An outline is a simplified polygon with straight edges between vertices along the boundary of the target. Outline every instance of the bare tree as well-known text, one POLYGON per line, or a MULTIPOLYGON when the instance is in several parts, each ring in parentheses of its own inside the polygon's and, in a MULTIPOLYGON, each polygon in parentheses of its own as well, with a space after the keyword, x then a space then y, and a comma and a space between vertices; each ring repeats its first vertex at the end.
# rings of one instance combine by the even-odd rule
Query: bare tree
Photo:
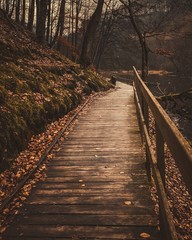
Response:
POLYGON ((28 18, 28 22, 27 27, 31 32, 33 29, 34 18, 35 6, 35 0, 30 0, 29 3, 28 18))
POLYGON ((60 7, 58 20, 57 24, 54 38, 52 42, 51 43, 52 47, 53 46, 58 42, 59 45, 58 44, 58 48, 60 48, 60 41, 59 43, 58 41, 59 37, 62 37, 64 30, 65 14, 65 10, 66 0, 62 0, 59 7, 60 7))
POLYGON ((17 0, 16 3, 16 9, 15 18, 16 22, 18 22, 19 24, 20 20, 20 12, 21 4, 21 0, 17 0))
POLYGON ((23 25, 25 25, 26 17, 26 0, 22 0, 22 10, 21 23, 23 25))
POLYGON ((109 0, 105 5, 105 12, 102 17, 100 26, 98 27, 99 29, 94 51, 93 56, 93 62, 96 67, 96 69, 99 69, 101 59, 104 52, 106 48, 110 41, 110 37, 112 37, 112 35, 114 24, 116 20, 117 14, 115 14, 115 12, 117 5, 117 1, 115 0, 109 0))
POLYGON ((76 13, 75 24, 75 48, 77 48, 78 42, 78 36, 79 22, 79 17, 82 6, 82 0, 76 0, 75 4, 76 4, 75 8, 76 10, 75 15, 76 13))
POLYGON ((92 63, 91 60, 91 49, 93 45, 94 39, 96 32, 101 16, 104 3, 104 0, 98 0, 97 6, 88 24, 86 32, 84 37, 81 54, 80 58, 80 62, 82 66, 86 67, 90 65, 92 63))
POLYGON ((147 40, 148 39, 152 37, 164 34, 162 27, 164 23, 168 21, 168 17, 170 16, 170 9, 168 12, 169 6, 167 2, 167 1, 162 0, 156 1, 158 0, 148 0, 144 2, 140 0, 119 0, 127 10, 128 12, 127 16, 130 20, 130 21, 139 41, 140 47, 141 45, 142 65, 142 76, 143 80, 146 80, 148 75, 149 52, 151 52, 150 48, 148 47, 147 40))
POLYGON ((36 26, 36 34, 39 41, 39 42, 44 43, 45 41, 45 28, 46 24, 47 12, 48 0, 36 0, 37 11, 36 26))
POLYGON ((145 81, 148 75, 148 55, 149 51, 146 40, 146 32, 142 33, 136 21, 133 6, 133 4, 131 0, 128 0, 127 3, 123 0, 120 0, 121 3, 127 8, 129 13, 129 17, 131 21, 133 27, 138 37, 141 48, 142 54, 142 79, 145 81))

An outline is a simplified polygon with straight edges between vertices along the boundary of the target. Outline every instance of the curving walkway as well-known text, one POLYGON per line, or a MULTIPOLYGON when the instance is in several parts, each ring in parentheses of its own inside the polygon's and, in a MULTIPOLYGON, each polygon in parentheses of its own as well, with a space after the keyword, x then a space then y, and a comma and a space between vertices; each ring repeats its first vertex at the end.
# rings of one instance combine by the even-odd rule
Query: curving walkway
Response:
POLYGON ((133 91, 132 87, 118 82, 118 89, 98 99, 92 103, 87 112, 82 114, 74 128, 65 141, 61 142, 60 150, 52 161, 48 164, 47 171, 47 177, 44 182, 38 183, 12 224, 4 234, 3 239, 8 240, 18 239, 33 240, 96 239, 114 240, 127 239, 131 240, 138 239, 147 239, 159 239, 159 232, 157 229, 157 218, 153 210, 154 206, 150 198, 149 184, 148 184, 143 155, 133 96, 133 91))

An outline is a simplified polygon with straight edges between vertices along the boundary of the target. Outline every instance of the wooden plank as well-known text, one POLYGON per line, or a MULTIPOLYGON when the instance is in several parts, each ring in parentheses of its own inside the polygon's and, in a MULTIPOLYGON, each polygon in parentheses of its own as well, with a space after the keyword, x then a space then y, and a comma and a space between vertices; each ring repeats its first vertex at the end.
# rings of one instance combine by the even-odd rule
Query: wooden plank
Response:
POLYGON ((115 158, 110 160, 106 158, 97 158, 95 157, 91 159, 91 164, 89 160, 84 160, 84 158, 79 159, 79 158, 73 161, 66 158, 61 157, 59 158, 53 158, 55 159, 47 164, 48 168, 50 166, 74 166, 78 167, 87 166, 102 166, 106 168, 111 167, 109 166, 117 167, 120 165, 117 165, 117 159, 123 168, 131 168, 131 166, 136 165, 143 167, 142 166, 144 163, 143 159, 139 158, 140 159, 134 159, 134 158, 129 162, 125 159, 119 158, 115 158))
POLYGON ((124 181, 124 184, 126 184, 129 182, 133 182, 137 181, 137 183, 143 183, 143 181, 147 181, 147 176, 142 176, 142 179, 140 175, 136 175, 126 176, 126 179, 124 174, 120 176, 112 176, 113 177, 107 176, 93 176, 92 175, 91 180, 89 176, 84 176, 81 178, 77 176, 76 177, 74 176, 69 177, 63 176, 57 177, 59 176, 50 176, 45 179, 45 182, 50 183, 48 182, 55 183, 64 183, 62 182, 69 183, 78 183, 80 180, 84 182, 104 182, 120 182, 124 181), (115 177, 115 179, 113 178, 115 177))
MULTIPOLYGON (((115 189, 115 190, 112 188, 105 189, 99 188, 91 188, 87 189, 85 183, 85 187, 83 186, 76 189, 51 189, 38 189, 33 191, 33 194, 36 194, 37 196, 41 195, 46 196, 62 196, 60 197, 67 196, 82 196, 86 195, 88 197, 91 195, 98 196, 103 195, 104 197, 111 196, 121 196, 133 198, 133 197, 137 198, 141 198, 143 199, 147 197, 148 196, 148 192, 146 190, 144 193, 140 190, 144 188, 131 188, 131 186, 128 190, 123 188, 115 189)), ((146 186, 145 189, 147 189, 146 186)))
POLYGON ((120 162, 129 162, 133 164, 134 162, 137 163, 145 161, 143 159, 143 158, 142 154, 138 152, 139 153, 133 154, 132 152, 131 156, 127 154, 125 155, 111 155, 113 156, 105 155, 100 155, 96 154, 84 156, 76 155, 70 156, 66 155, 54 157, 52 160, 53 162, 56 161, 62 161, 64 162, 69 161, 69 163, 74 160, 74 162, 79 161, 90 161, 90 163, 91 165, 94 160, 98 162, 98 163, 103 162, 114 163, 112 162, 116 161, 116 164, 120 162))
MULTIPOLYGON (((69 177, 77 177, 81 179, 82 178, 86 177, 90 177, 90 179, 94 179, 94 177, 96 178, 100 178, 100 176, 104 176, 106 178, 121 179, 121 178, 123 179, 127 178, 123 176, 123 175, 127 176, 124 174, 115 173, 111 174, 110 172, 104 171, 101 173, 100 173, 93 171, 92 172, 86 171, 81 171, 67 172, 63 173, 62 171, 49 171, 48 173, 50 177, 64 177, 62 176, 69 177)), ((130 171, 129 173, 133 175, 133 174, 139 177, 144 177, 145 175, 145 173, 143 172, 138 172, 140 173, 135 172, 133 173, 130 171)))
POLYGON ((55 205, 59 204, 70 205, 68 204, 93 205, 97 204, 106 205, 112 205, 116 204, 119 205, 124 205, 126 201, 127 202, 130 202, 132 206, 138 207, 147 206, 152 204, 152 199, 151 201, 149 194, 148 197, 141 194, 139 199, 139 196, 134 196, 134 194, 130 195, 132 194, 126 196, 126 194, 119 194, 111 196, 111 194, 105 194, 105 196, 99 195, 86 195, 72 196, 74 197, 68 196, 62 196, 54 195, 56 196, 40 195, 35 195, 33 194, 27 199, 26 204, 33 204, 31 205, 37 204, 41 205, 42 204, 48 204, 55 205))
MULTIPOLYGON (((90 156, 102 156, 100 157, 104 156, 108 156, 110 154, 116 156, 125 156, 134 155, 132 156, 136 155, 141 152, 137 149, 133 149, 129 152, 122 152, 114 151, 110 151, 106 152, 108 151, 102 152, 103 151, 98 152, 100 151, 95 151, 83 152, 83 156, 82 154, 81 157, 90 156)), ((57 156, 76 156, 78 155, 72 152, 66 153, 65 152, 65 151, 59 151, 57 154, 57 156)))
POLYGON ((140 168, 140 169, 139 173, 142 169, 145 173, 145 165, 142 163, 136 163, 132 164, 128 162, 129 163, 124 162, 123 161, 121 165, 113 164, 111 164, 111 162, 108 162, 108 164, 104 164, 100 163, 93 165, 91 163, 80 165, 69 166, 65 166, 59 165, 61 166, 55 165, 48 165, 50 166, 46 169, 49 171, 63 171, 61 172, 70 171, 92 171, 96 172, 96 170, 101 171, 99 172, 103 171, 113 173, 115 170, 115 173, 124 174, 128 173, 129 172, 134 173, 134 171, 138 172, 138 168, 140 168), (126 171, 125 169, 126 166, 126 171))
MULTIPOLYGON (((110 156, 108 157, 114 156, 118 156, 118 154, 126 154, 131 157, 131 153, 133 153, 137 152, 141 154, 142 152, 141 153, 142 148, 140 144, 134 143, 129 143, 129 142, 124 146, 119 147, 119 143, 108 147, 104 146, 103 144, 98 142, 98 144, 93 145, 90 143, 83 146, 78 146, 78 141, 76 141, 76 145, 77 143, 76 147, 75 144, 71 146, 65 146, 60 145, 58 150, 54 151, 54 154, 57 156, 61 155, 60 154, 60 152, 67 153, 71 153, 72 151, 76 152, 80 152, 82 154, 79 156, 83 156, 86 155, 86 152, 90 152, 95 153, 95 152, 99 154, 105 155, 106 153, 110 156), (116 155, 112 155, 115 151, 116 155)), ((81 144, 83 143, 82 141, 81 144)))
MULTIPOLYGON (((59 143, 59 147, 64 147, 66 149, 67 147, 74 148, 72 147, 79 148, 85 147, 86 148, 90 146, 95 147, 99 146, 100 147, 104 145, 104 146, 109 148, 116 147, 124 147, 129 148, 130 145, 136 145, 140 146, 141 144, 141 143, 140 139, 132 139, 132 141, 123 141, 113 142, 99 141, 95 141, 94 140, 90 141, 86 140, 79 142, 78 138, 77 140, 73 139, 75 140, 68 142, 70 141, 64 141, 59 143)), ((101 140, 103 139, 99 139, 101 140)))
POLYGON ((66 205, 61 204, 63 205, 56 204, 58 205, 52 205, 48 204, 46 205, 40 204, 38 205, 28 205, 21 209, 20 214, 26 214, 30 215, 51 214, 64 214, 68 215, 73 214, 83 214, 88 215, 86 214, 99 215, 118 215, 116 216, 125 215, 133 215, 137 214, 137 216, 142 215, 153 215, 154 211, 152 206, 138 206, 138 207, 131 205, 118 205, 114 204, 106 205, 95 204, 89 205, 72 205, 74 204, 66 205))
POLYGON ((10 232, 9 236, 13 236, 34 237, 40 237, 43 239, 47 237, 62 237, 66 238, 65 237, 77 239, 94 239, 98 238, 99 239, 103 238, 105 239, 110 236, 110 239, 133 239, 131 240, 137 239, 141 239, 140 234, 144 232, 150 234, 150 240, 156 240, 160 239, 158 234, 156 228, 148 227, 126 227, 128 226, 121 227, 117 226, 117 227, 112 226, 108 227, 104 226, 75 226, 77 227, 62 225, 49 226, 27 225, 21 225, 12 229, 12 232, 10 232), (15 236, 14 232, 16 232, 15 236))
POLYGON ((79 181, 81 182, 71 182, 73 183, 67 182, 69 183, 63 182, 58 183, 52 182, 45 182, 47 181, 43 182, 38 185, 38 189, 77 189, 81 187, 86 187, 86 189, 94 189, 92 188, 99 189, 109 189, 111 188, 116 189, 120 188, 127 189, 132 188, 139 189, 144 188, 148 188, 148 186, 147 181, 133 182, 127 182, 125 185, 125 182, 121 181, 113 181, 115 182, 109 181, 102 181, 96 182, 92 181, 86 182, 79 181), (83 185, 84 183, 85 185, 85 186, 83 185))
POLYGON ((104 215, 103 214, 97 215, 91 215, 91 210, 89 214, 69 214, 71 215, 63 214, 50 214, 48 215, 44 214, 38 215, 28 215, 24 216, 20 215, 17 216, 17 221, 14 223, 20 225, 24 219, 25 223, 23 224, 28 225, 54 225, 83 226, 136 226, 157 226, 157 224, 156 217, 152 217, 151 215, 117 215, 104 215))

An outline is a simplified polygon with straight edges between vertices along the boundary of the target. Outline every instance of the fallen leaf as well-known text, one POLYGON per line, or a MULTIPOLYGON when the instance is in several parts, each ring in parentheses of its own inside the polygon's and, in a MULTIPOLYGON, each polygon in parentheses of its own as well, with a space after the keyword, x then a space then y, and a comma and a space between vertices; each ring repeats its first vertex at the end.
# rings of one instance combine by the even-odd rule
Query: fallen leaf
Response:
POLYGON ((0 233, 1 235, 4 231, 5 233, 6 228, 7 227, 0 227, 0 233))
POLYGON ((17 209, 14 213, 14 215, 17 215, 19 212, 17 209))
POLYGON ((7 208, 3 210, 3 214, 6 214, 10 212, 11 211, 7 208))
POLYGON ((144 232, 140 234, 140 237, 145 238, 150 238, 150 234, 144 232))
POLYGON ((18 172, 16 175, 16 178, 20 178, 21 176, 22 175, 18 172))
POLYGON ((26 197, 20 197, 21 202, 22 201, 25 201, 26 199, 26 197))
POLYGON ((125 201, 124 204, 127 205, 131 205, 133 203, 130 201, 125 201))

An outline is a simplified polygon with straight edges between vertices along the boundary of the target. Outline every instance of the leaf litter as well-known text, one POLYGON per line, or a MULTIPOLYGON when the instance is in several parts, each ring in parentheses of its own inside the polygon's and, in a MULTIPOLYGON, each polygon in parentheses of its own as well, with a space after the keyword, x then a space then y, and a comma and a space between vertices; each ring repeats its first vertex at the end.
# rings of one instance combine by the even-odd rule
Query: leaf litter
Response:
MULTIPOLYGON (((183 180, 180 172, 170 151, 165 144, 165 163, 166 169, 165 167, 166 179, 166 189, 168 200, 169 206, 173 216, 174 225, 175 225, 178 237, 179 240, 191 240, 192 232, 192 197, 187 190, 187 189, 183 180)), ((156 141, 155 130, 155 122, 151 112, 149 112, 150 119, 149 123, 149 131, 153 149, 155 150, 156 141)), ((153 200, 155 204, 155 210, 158 215, 159 213, 159 203, 156 189, 154 185, 151 188, 151 195, 153 200)))

